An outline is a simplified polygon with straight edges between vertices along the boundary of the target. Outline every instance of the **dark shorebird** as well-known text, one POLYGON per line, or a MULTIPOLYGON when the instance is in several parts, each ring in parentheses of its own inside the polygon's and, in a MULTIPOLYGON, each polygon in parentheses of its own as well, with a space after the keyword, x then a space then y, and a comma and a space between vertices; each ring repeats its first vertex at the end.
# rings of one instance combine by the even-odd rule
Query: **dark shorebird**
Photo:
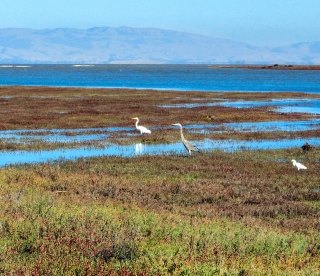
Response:
POLYGON ((308 143, 307 142, 302 146, 301 147, 304 153, 305 152, 309 151, 314 147, 312 146, 308 143))

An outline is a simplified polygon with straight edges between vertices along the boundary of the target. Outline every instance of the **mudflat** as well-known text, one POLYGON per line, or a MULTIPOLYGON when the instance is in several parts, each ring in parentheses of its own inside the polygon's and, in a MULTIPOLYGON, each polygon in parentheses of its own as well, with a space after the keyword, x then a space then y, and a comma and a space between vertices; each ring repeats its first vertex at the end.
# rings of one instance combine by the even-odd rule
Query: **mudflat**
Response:
POLYGON ((0 129, 5 129, 66 128, 118 126, 127 126, 132 125, 132 117, 138 116, 144 124, 153 125, 167 125, 173 122, 187 123, 228 122, 295 120, 319 117, 311 114, 297 113, 285 113, 273 112, 271 107, 265 106, 245 109, 221 106, 200 106, 188 109, 180 108, 164 108, 164 105, 198 103, 219 103, 219 101, 232 101, 243 100, 258 101, 276 99, 319 99, 320 95, 315 94, 295 93, 286 92, 282 93, 230 93, 216 92, 212 93, 202 92, 187 92, 127 89, 55 88, 43 87, 0 87, 0 102, 1 108, 0 129))

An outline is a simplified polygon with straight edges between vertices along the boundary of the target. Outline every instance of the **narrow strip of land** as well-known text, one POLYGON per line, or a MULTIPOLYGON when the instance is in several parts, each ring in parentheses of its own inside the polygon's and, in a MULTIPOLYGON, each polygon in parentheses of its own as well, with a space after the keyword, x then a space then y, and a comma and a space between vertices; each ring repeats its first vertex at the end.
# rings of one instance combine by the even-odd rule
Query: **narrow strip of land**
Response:
POLYGON ((210 66, 210 68, 233 68, 252 69, 263 69, 282 70, 320 70, 320 65, 295 65, 287 64, 289 65, 283 64, 275 64, 271 65, 221 65, 215 66, 217 65, 210 66))

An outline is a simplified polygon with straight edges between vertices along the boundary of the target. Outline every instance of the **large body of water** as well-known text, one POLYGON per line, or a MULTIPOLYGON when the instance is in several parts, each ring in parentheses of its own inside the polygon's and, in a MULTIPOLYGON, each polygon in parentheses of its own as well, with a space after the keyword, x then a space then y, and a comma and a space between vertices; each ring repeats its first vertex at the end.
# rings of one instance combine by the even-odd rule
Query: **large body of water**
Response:
MULTIPOLYGON (((63 87, 92 87, 157 89, 191 91, 205 91, 278 92, 303 92, 320 94, 320 71, 259 70, 234 68, 211 68, 207 65, 92 65, 88 66, 72 65, 0 65, 0 86, 40 86, 63 87)), ((49 162, 61 159, 70 160, 98 156, 117 156, 130 157, 138 155, 175 154, 185 154, 185 150, 180 142, 176 143, 151 145, 141 143, 124 146, 109 144, 101 148, 86 148, 46 150, 38 151, 1 151, 0 167, 24 163, 49 162)), ((107 141, 110 131, 122 131, 124 136, 128 136, 136 134, 135 128, 123 128, 83 129, 71 130, 77 134, 71 137, 64 132, 69 130, 14 130, 0 131, 0 141, 18 143, 30 143, 38 141, 50 143, 56 142, 72 143, 94 141, 107 141)), ((245 132, 268 131, 303 131, 319 129, 319 119, 309 121, 279 122, 256 122, 239 123, 195 125, 185 125, 186 131, 205 133, 236 131, 245 132)), ((219 149, 227 151, 244 150, 275 149, 295 147, 299 147, 307 141, 314 146, 320 146, 320 138, 314 137, 306 139, 301 138, 277 140, 240 141, 236 140, 212 140, 194 141, 203 151, 219 149)), ((261 106, 274 106, 275 110, 282 112, 302 112, 316 114, 320 114, 320 101, 312 99, 299 99, 259 101, 225 101, 209 103, 192 103, 179 106, 163 106, 163 108, 179 107, 184 108, 191 108, 201 105, 215 106, 220 105, 242 108, 261 106)))
POLYGON ((32 65, 28 66, 6 65, 0 65, 0 85, 48 86, 73 87, 99 87, 167 89, 181 90, 216 91, 243 91, 247 92, 256 91, 273 91, 277 92, 286 91, 316 93, 320 93, 320 71, 292 70, 262 70, 231 68, 211 68, 207 65, 93 65, 89 66, 69 65, 32 65))

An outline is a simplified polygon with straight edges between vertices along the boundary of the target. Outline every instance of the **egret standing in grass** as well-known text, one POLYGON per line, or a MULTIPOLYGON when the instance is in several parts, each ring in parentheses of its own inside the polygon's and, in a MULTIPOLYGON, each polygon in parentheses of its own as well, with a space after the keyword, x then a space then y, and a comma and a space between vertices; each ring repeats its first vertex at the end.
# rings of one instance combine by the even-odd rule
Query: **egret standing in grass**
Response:
POLYGON ((132 119, 136 120, 135 127, 136 125, 136 129, 140 131, 140 134, 151 134, 151 131, 145 127, 144 126, 140 126, 138 125, 139 121, 139 118, 137 117, 136 117, 132 118, 132 119))
POLYGON ((179 126, 180 128, 180 133, 182 142, 184 146, 188 151, 190 156, 191 156, 192 151, 196 152, 200 152, 200 150, 190 142, 184 138, 182 127, 183 126, 179 123, 174 123, 176 124, 172 124, 172 126, 179 126))
POLYGON ((307 167, 293 159, 292 161, 291 159, 291 161, 294 167, 295 166, 298 170, 299 171, 301 169, 305 169, 306 171, 307 167))

